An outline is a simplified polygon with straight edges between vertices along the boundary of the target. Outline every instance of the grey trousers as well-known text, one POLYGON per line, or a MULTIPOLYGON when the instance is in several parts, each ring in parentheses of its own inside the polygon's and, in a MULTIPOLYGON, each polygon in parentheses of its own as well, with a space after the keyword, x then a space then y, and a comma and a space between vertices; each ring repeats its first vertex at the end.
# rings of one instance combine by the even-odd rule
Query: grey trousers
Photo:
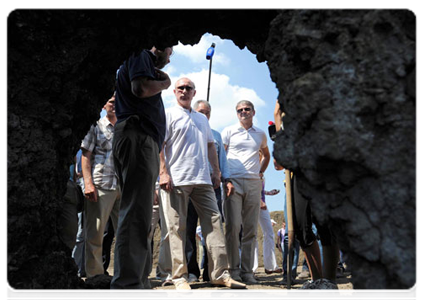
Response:
POLYGON ((225 223, 225 234, 228 253, 228 257, 231 275, 253 276, 254 257, 254 253, 260 209, 260 204, 262 184, 261 179, 254 179, 232 178, 233 185, 235 186, 235 193, 225 199, 224 203, 225 223), (239 234, 242 226, 243 232, 241 246, 241 260, 239 253, 240 242, 239 241, 239 234))
POLYGON ((175 281, 188 278, 188 271, 185 253, 186 235, 186 219, 188 211, 188 204, 190 198, 198 214, 203 235, 206 242, 210 268, 210 279, 214 280, 221 276, 225 270, 228 270, 228 260, 226 252, 225 239, 220 214, 215 197, 215 194, 212 185, 202 185, 175 186, 171 192, 161 190, 162 202, 164 205, 164 213, 169 234, 170 246, 172 265, 172 280, 175 281))
POLYGON ((114 274, 111 284, 111 289, 140 289, 151 288, 148 279, 151 262, 151 247, 148 237, 150 231, 155 185, 159 171, 159 149, 157 143, 148 135, 142 132, 138 124, 138 119, 131 117, 116 125, 114 134, 113 147, 114 162, 121 188, 121 202, 118 225, 116 236, 114 274))

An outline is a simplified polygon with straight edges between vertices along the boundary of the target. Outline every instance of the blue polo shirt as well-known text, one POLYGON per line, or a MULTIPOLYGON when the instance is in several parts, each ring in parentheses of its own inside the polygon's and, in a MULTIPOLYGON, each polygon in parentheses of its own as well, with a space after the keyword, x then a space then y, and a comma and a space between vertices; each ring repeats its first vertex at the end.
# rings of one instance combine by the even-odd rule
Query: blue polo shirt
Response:
POLYGON ((143 132, 151 136, 157 143, 160 150, 163 143, 166 130, 166 117, 164 107, 160 93, 148 98, 137 98, 132 92, 131 85, 131 81, 138 77, 146 77, 156 81, 156 75, 154 63, 156 59, 155 55, 149 50, 143 50, 141 53, 132 55, 119 69, 117 77, 117 81, 115 105, 115 110, 118 123, 125 121, 129 116, 136 115, 140 118, 140 127, 143 132))

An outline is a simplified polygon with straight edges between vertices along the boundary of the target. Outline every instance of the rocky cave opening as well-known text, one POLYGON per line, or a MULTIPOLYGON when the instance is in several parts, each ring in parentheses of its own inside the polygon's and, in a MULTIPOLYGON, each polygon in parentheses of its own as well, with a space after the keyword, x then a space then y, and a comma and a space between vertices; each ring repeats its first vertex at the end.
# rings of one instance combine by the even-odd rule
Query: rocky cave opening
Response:
POLYGON ((184 44, 196 44, 204 33, 208 32, 233 41, 240 48, 246 47, 257 56, 257 61, 266 61, 280 94, 279 101, 286 113, 284 133, 278 135, 275 144, 275 156, 279 163, 298 173, 298 183, 304 194, 313 198, 313 208, 319 221, 328 223, 335 228, 339 243, 353 269, 353 285, 359 289, 410 289, 416 282, 416 239, 415 184, 416 151, 415 15, 409 10, 273 10, 188 10, 189 19, 179 10, 15 10, 8 16, 8 126, 7 147, 8 281, 11 287, 18 289, 77 288, 81 286, 70 252, 58 237, 57 225, 63 202, 69 166, 82 138, 97 118, 104 101, 113 89, 113 73, 129 54, 143 48, 173 46, 180 41, 184 44))

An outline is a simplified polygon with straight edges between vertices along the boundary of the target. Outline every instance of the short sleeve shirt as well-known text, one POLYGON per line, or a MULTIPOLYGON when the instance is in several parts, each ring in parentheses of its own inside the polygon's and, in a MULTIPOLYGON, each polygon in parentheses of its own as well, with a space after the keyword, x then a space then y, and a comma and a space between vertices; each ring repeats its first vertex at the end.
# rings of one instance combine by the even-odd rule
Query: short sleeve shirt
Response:
POLYGON ((80 147, 92 152, 91 163, 92 176, 94 185, 99 188, 110 190, 115 190, 117 186, 117 177, 114 166, 112 151, 112 143, 114 131, 114 126, 105 116, 97 122, 96 126, 92 126, 83 140, 80 147))
POLYGON ((139 77, 145 77, 155 81, 156 75, 154 62, 156 58, 152 52, 144 49, 140 54, 132 55, 119 69, 117 77, 117 82, 115 106, 116 111, 117 123, 122 122, 132 115, 137 115, 140 120, 140 126, 144 133, 148 134, 157 142, 160 150, 162 145, 165 133, 165 112, 164 107, 160 93, 148 98, 137 98, 132 92, 131 81, 139 77))
POLYGON ((260 170, 259 150, 267 147, 267 138, 265 132, 257 127, 253 126, 247 130, 239 124, 227 127, 221 133, 223 144, 227 146, 227 157, 229 169, 232 178, 260 178, 259 174, 260 170))
POLYGON ((208 162, 208 143, 214 143, 213 135, 207 119, 204 115, 193 110, 185 109, 178 105, 166 110, 166 131, 164 152, 165 156, 166 166, 175 186, 191 185, 198 184, 211 184, 210 172, 208 162))

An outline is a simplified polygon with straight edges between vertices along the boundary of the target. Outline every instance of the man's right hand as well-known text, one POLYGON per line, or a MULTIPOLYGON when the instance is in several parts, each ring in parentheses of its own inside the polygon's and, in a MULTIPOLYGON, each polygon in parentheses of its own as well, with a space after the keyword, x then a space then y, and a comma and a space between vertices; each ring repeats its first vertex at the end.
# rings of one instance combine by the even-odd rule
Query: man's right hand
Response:
POLYGON ((169 174, 165 173, 160 175, 160 179, 159 184, 161 188, 162 189, 166 191, 171 191, 173 188, 173 183, 171 178, 169 174))
POLYGON ((156 72, 156 77, 157 77, 159 81, 164 81, 166 84, 165 89, 166 89, 171 85, 171 81, 169 75, 161 70, 156 68, 155 70, 156 72))
POLYGON ((95 187, 92 183, 87 183, 89 184, 85 184, 85 196, 89 201, 93 202, 97 202, 97 191, 95 187))

